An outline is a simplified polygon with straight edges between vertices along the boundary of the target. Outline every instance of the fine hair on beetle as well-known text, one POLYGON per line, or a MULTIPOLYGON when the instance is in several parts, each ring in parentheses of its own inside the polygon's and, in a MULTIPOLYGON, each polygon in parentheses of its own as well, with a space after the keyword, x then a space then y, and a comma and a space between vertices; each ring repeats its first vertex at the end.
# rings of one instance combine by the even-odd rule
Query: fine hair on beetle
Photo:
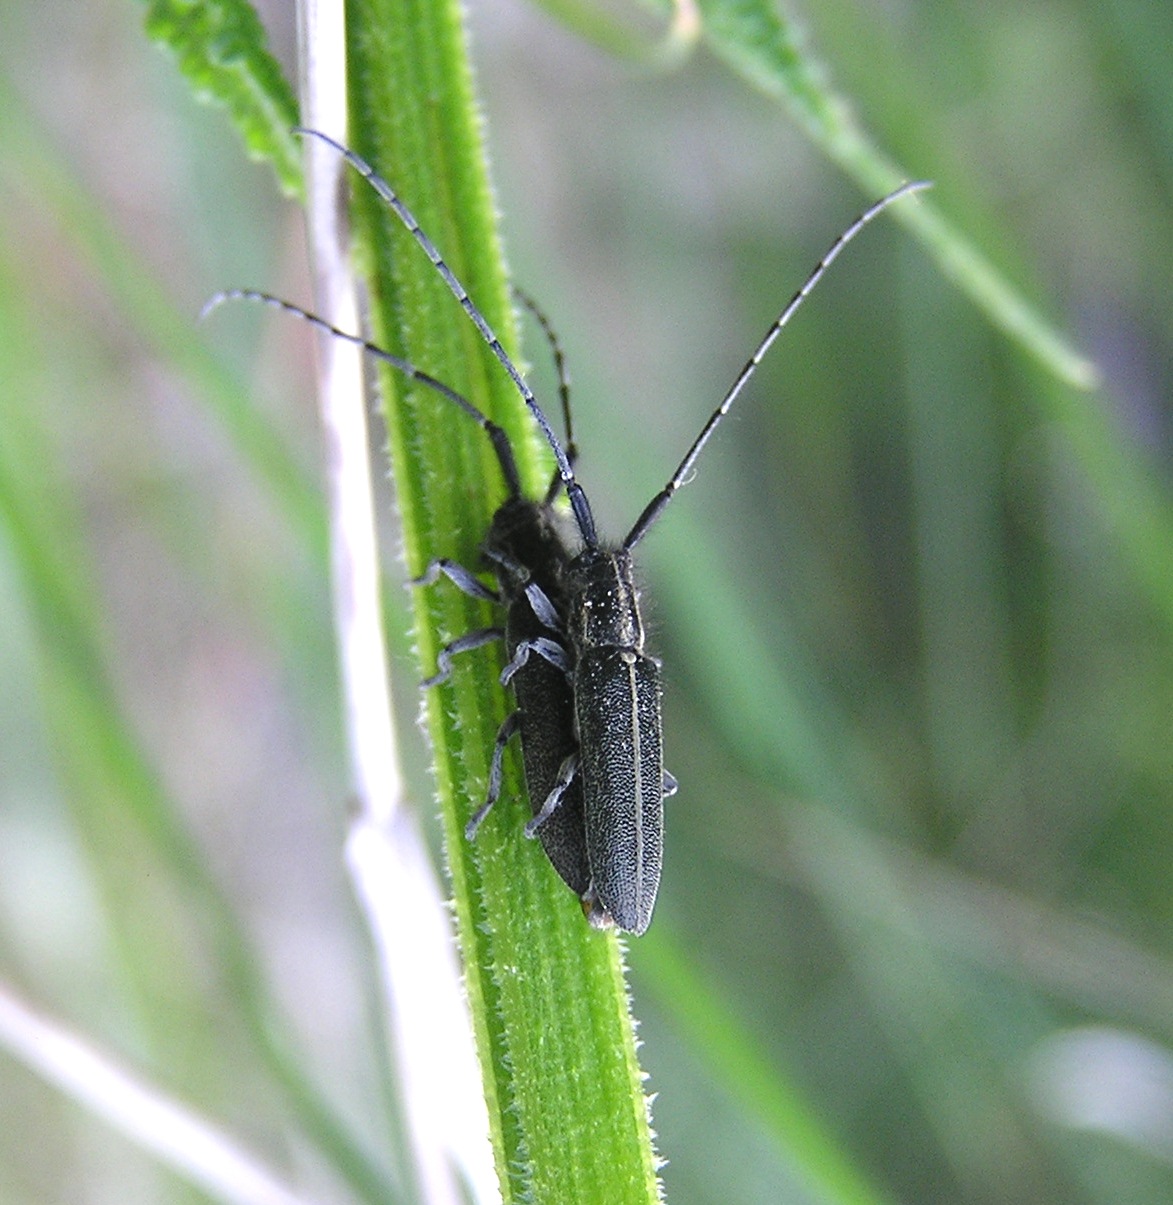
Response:
POLYGON ((524 831, 539 838, 556 871, 581 900, 590 923, 641 935, 650 923, 661 876, 663 845, 663 801, 677 786, 663 765, 660 663, 647 652, 631 555, 691 473, 703 449, 788 321, 850 240, 892 203, 930 185, 924 181, 907 182, 868 208, 838 237, 768 329, 662 489, 648 502, 622 541, 612 545, 599 538, 589 500, 577 478, 566 375, 560 346, 544 314, 525 295, 515 294, 539 324, 553 351, 567 436, 562 442, 511 357, 405 204, 364 159, 322 133, 302 128, 295 132, 326 142, 368 181, 424 251, 511 380, 552 450, 557 469, 543 498, 525 498, 508 435, 465 397, 414 365, 287 302, 252 290, 232 290, 215 296, 204 310, 239 297, 278 306, 350 342, 456 405, 486 432, 501 468, 507 496, 494 515, 480 551, 496 585, 488 587, 474 571, 445 557, 432 560, 414 584, 428 587, 444 577, 462 591, 502 607, 505 625, 468 631, 439 650, 436 673, 423 684, 432 687, 448 680, 454 656, 503 639, 507 661, 500 681, 512 687, 517 705, 500 727, 494 744, 486 798, 466 825, 470 839, 500 795, 503 754, 509 740, 518 733, 533 814, 524 831), (565 539, 553 506, 564 491, 578 539, 574 547, 565 539))

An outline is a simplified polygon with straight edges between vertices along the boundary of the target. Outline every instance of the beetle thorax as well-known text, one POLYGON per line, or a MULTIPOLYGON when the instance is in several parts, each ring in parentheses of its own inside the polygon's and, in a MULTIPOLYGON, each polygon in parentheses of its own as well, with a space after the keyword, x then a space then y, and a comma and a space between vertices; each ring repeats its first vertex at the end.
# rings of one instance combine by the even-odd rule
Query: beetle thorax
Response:
POLYGON ((587 549, 574 559, 567 572, 567 593, 572 599, 568 617, 571 641, 578 650, 608 646, 624 648, 643 654, 644 633, 630 555, 626 552, 587 549))

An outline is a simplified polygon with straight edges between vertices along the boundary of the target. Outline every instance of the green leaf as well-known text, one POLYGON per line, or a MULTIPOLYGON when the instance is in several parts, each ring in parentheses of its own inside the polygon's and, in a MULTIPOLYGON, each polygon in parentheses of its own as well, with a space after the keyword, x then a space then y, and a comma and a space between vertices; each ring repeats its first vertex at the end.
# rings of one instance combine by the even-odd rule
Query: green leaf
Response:
MULTIPOLYGON (((701 0, 701 11, 706 41, 714 53, 761 92, 783 103, 817 144, 870 194, 884 194, 912 175, 883 153, 855 116, 850 104, 830 85, 829 74, 770 0, 701 0)), ((941 268, 997 324, 1059 378, 1086 390, 1099 379, 1094 365, 1073 347, 936 207, 931 198, 921 195, 915 204, 897 206, 892 213, 929 247, 941 268)))
POLYGON ((243 0, 150 0, 144 25, 150 37, 175 53, 180 68, 200 98, 226 107, 252 157, 271 161, 284 191, 289 195, 302 195, 300 148, 291 133, 298 120, 298 106, 291 86, 268 50, 265 31, 252 6, 243 0))
MULTIPOLYGON (((619 940, 593 930, 536 843, 521 838, 526 796, 512 751, 501 801, 472 843, 464 839, 463 826, 483 798, 494 737, 509 705, 497 680, 501 659, 484 650, 462 657, 450 682, 426 694, 426 720, 432 740, 458 927, 485 1084, 499 1177, 504 1200, 642 1202, 657 1200, 658 1186, 619 940)), ((352 136, 356 148, 388 178, 508 347, 516 348, 515 335, 457 4, 364 0, 349 8, 352 136)), ((510 431, 530 490, 541 490, 550 470, 534 451, 534 425, 507 377, 420 248, 366 186, 358 184, 355 209, 377 340, 467 396, 510 431)), ((499 467, 482 432, 442 397, 384 376, 388 432, 409 571, 419 573, 431 558, 443 555, 471 565, 503 490, 499 467)), ((442 584, 413 595, 422 672, 432 673, 440 644, 492 620, 485 606, 442 584)))

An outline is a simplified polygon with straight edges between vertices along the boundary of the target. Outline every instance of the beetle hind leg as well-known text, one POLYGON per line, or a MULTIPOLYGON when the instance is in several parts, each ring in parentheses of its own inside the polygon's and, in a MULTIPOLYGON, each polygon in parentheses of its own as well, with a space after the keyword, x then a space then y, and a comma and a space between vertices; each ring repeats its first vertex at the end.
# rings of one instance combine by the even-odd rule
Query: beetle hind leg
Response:
POLYGON ((500 726, 495 739, 491 762, 486 800, 465 826, 465 838, 473 841, 480 826, 500 796, 504 750, 512 736, 519 730, 521 715, 520 711, 513 711, 500 726))
POLYGON ((559 770, 557 780, 538 813, 525 826, 525 835, 530 838, 535 837, 540 826, 552 815, 559 805, 564 794, 579 770, 579 754, 577 750, 566 756, 559 770))

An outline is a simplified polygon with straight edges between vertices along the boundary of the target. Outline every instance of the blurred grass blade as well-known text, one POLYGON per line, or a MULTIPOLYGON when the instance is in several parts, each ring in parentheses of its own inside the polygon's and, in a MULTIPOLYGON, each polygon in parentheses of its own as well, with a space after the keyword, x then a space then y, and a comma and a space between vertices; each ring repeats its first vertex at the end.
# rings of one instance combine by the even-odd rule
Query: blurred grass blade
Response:
MULTIPOLYGON (((189 1033, 215 1034, 216 1023, 201 1014, 203 993, 195 978, 200 960, 187 956, 187 942, 213 945, 260 1060, 289 1096, 306 1130, 364 1201, 386 1201, 391 1190, 384 1176, 365 1154, 284 1044, 281 1024, 258 976, 259 958, 209 872, 203 854, 180 823, 111 681, 97 600, 79 535, 83 528, 71 504, 72 492, 40 427, 49 358, 19 305, 8 307, 0 324, 0 367, 6 386, 0 399, 4 438, 0 443, 0 519, 37 636, 43 678, 41 696, 67 796, 101 888, 120 972, 160 1048, 189 1041, 189 1033), (145 865, 158 872, 144 876, 133 868, 145 865)), ((101 267, 113 267, 113 288, 124 287, 133 320, 138 308, 159 300, 157 290, 126 247, 119 257, 116 238, 99 222, 95 205, 81 229, 82 246, 93 231, 101 267)), ((207 379, 219 381, 221 397, 242 397, 198 350, 190 324, 180 340, 181 318, 163 300, 146 325, 182 363, 201 363, 207 379)), ((67 204, 52 186, 37 194, 44 209, 61 215, 66 230, 73 210, 87 211, 81 193, 69 192, 67 204)), ((275 443, 265 442, 298 513, 309 515, 313 500, 301 497, 275 443)), ((2 280, 0 298, 20 302, 24 294, 18 282, 2 280)), ((246 421, 246 429, 272 436, 264 425, 246 421)), ((46 177, 21 177, 25 187, 46 177)), ((50 163, 44 155, 32 161, 39 168, 50 163)))
POLYGON ((840 1205, 891 1205, 893 1199, 872 1185, 859 1171, 843 1145, 838 1142, 811 1108, 805 1092, 784 1074, 730 1013, 728 1008, 670 937, 658 931, 641 944, 640 973, 648 972, 649 982, 673 1022, 708 1065, 711 1075, 773 1136, 788 1163, 792 1164, 811 1192, 812 1199, 840 1205))
MULTIPOLYGON (((372 473, 371 428, 363 353, 354 344, 319 333, 317 391, 324 446, 323 471, 330 516, 333 613, 344 721, 356 807, 347 842, 347 865, 381 968, 384 1021, 390 1036, 397 1118, 401 1119, 412 1187, 430 1205, 455 1205, 470 1200, 487 1205, 499 1200, 480 1074, 446 899, 446 887, 425 842, 419 809, 407 806, 391 699, 392 675, 386 649, 380 549, 372 473)), ((352 170, 335 149, 319 138, 306 138, 306 202, 316 313, 343 330, 359 331, 359 308, 348 217, 338 198, 346 194, 352 170)), ((308 127, 342 143, 348 139, 348 100, 345 11, 343 5, 304 0, 299 4, 301 101, 308 127)), ((406 597, 395 587, 392 607, 402 610, 406 597)), ((416 681, 413 673, 406 692, 415 697, 416 681)))
MULTIPOLYGON (((919 173, 896 165, 877 147, 858 122, 847 101, 831 88, 828 71, 812 56, 772 0, 700 0, 705 39, 715 53, 755 87, 784 104, 813 140, 870 195, 882 195, 919 173)), ((935 207, 930 196, 920 198, 917 205, 898 206, 892 213, 928 246, 940 266, 992 320, 1063 381, 1083 389, 1092 388, 1099 377, 1094 365, 1074 348, 935 207)))
POLYGON ((655 10, 658 21, 662 12, 668 21, 654 30, 646 28, 646 16, 637 5, 614 10, 591 0, 536 0, 542 8, 576 35, 608 54, 642 68, 664 71, 674 68, 694 50, 699 40, 700 22, 696 0, 672 0, 662 5, 644 5, 655 10))
POLYGON ((139 337, 153 345, 161 357, 178 374, 189 380, 226 430, 236 449, 245 457, 291 525, 322 563, 326 564, 326 526, 321 502, 313 479, 294 458, 284 440, 241 384, 209 350, 208 340, 201 338, 194 313, 180 312, 137 248, 110 222, 100 201, 95 198, 64 155, 58 153, 48 132, 39 125, 0 76, 0 134, 9 153, 0 160, 0 178, 29 196, 37 207, 46 210, 92 268, 139 337))
POLYGON ((293 90, 267 48, 266 32, 248 0, 150 0, 144 22, 150 37, 173 53, 197 96, 225 107, 252 157, 271 161, 284 192, 295 197, 302 194, 301 155, 291 130, 298 122, 298 109, 293 90))
POLYGON ((0 1046, 87 1108, 91 1109, 193 1184, 231 1205, 311 1205, 310 1200, 286 1187, 275 1174, 211 1122, 128 1071, 74 1033, 32 1010, 0 983, 0 1046))

